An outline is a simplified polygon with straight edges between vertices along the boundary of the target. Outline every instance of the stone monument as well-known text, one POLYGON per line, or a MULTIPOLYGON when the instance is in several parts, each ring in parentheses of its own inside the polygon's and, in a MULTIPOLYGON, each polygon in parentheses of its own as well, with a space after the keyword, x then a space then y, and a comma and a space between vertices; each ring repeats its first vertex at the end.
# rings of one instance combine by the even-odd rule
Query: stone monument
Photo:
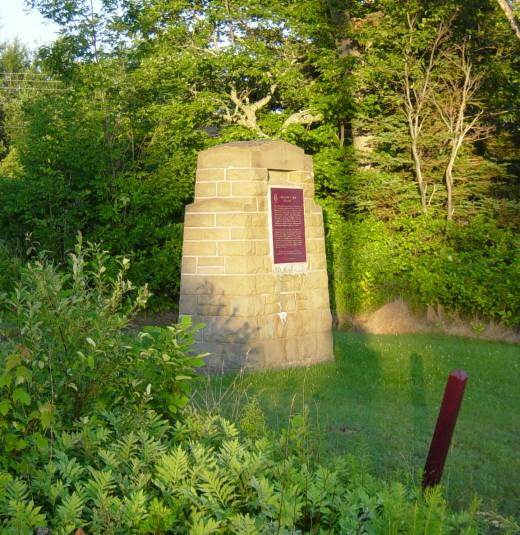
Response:
POLYGON ((206 325, 199 333, 195 350, 211 353, 207 360, 208 368, 229 370, 241 368, 257 369, 303 365, 333 359, 333 352, 322 209, 314 200, 314 185, 312 159, 302 149, 282 141, 229 142, 199 153, 194 202, 186 207, 179 312, 193 317, 193 322, 206 325))

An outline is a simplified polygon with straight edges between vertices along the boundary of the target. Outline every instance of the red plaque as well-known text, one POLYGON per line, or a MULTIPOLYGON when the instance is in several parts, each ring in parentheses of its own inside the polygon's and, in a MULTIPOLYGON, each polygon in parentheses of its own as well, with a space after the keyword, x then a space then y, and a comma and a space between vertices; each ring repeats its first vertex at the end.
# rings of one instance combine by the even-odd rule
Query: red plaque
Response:
POLYGON ((289 263, 306 262, 305 228, 304 213, 303 190, 294 188, 271 188, 271 208, 274 263, 279 264, 289 263))

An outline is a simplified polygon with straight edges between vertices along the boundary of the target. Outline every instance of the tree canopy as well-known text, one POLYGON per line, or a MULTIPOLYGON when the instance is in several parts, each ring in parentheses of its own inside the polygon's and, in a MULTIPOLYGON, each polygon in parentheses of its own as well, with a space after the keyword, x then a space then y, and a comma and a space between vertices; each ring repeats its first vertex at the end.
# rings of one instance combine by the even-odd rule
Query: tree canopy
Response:
POLYGON ((3 86, 0 103, 0 238, 21 250, 28 239, 62 259, 79 229, 89 240, 101 241, 114 253, 133 254, 133 278, 151 285, 157 305, 172 306, 177 298, 184 206, 192 199, 197 151, 221 142, 262 138, 282 138, 303 148, 314 157, 317 193, 326 210, 334 301, 343 312, 355 312, 401 294, 424 305, 440 303, 459 311, 506 319, 516 315, 508 291, 493 287, 485 297, 479 293, 499 271, 513 277, 518 261, 512 253, 518 222, 518 184, 520 128, 520 41, 515 34, 516 15, 497 0, 460 1, 318 0, 254 2, 247 0, 28 0, 26 4, 60 26, 59 39, 30 56, 20 43, 5 43, 0 53, 3 86), (465 254, 479 261, 473 272, 463 272, 465 254), (476 295, 457 297, 458 287, 470 284, 476 295), (365 250, 356 259, 351 245, 364 239, 365 250), (451 256, 461 265, 459 271, 445 259, 451 256), (362 260, 368 252, 377 262, 362 260))

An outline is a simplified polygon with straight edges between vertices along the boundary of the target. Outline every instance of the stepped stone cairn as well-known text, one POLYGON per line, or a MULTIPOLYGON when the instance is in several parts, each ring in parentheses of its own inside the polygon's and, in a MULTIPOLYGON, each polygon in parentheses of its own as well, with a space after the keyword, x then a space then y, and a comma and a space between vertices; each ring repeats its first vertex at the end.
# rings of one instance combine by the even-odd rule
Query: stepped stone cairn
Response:
POLYGON ((283 141, 230 142, 199 153, 195 190, 195 201, 186 207, 180 297, 180 316, 192 316, 193 323, 202 323, 206 326, 199 332, 195 350, 212 354, 207 360, 209 369, 218 370, 276 368, 315 363, 333 358, 331 327, 322 209, 314 200, 314 185, 312 159, 299 148, 283 141))

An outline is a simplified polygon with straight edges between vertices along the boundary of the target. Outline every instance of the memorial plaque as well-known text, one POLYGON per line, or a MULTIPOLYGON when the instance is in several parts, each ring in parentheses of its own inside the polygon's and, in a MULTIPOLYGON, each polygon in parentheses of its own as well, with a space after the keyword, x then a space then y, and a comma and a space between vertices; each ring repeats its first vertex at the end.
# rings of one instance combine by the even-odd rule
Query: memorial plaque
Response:
POLYGON ((303 190, 294 188, 272 187, 271 192, 272 235, 274 264, 280 264, 306 262, 305 226, 304 215, 304 207, 303 190))

